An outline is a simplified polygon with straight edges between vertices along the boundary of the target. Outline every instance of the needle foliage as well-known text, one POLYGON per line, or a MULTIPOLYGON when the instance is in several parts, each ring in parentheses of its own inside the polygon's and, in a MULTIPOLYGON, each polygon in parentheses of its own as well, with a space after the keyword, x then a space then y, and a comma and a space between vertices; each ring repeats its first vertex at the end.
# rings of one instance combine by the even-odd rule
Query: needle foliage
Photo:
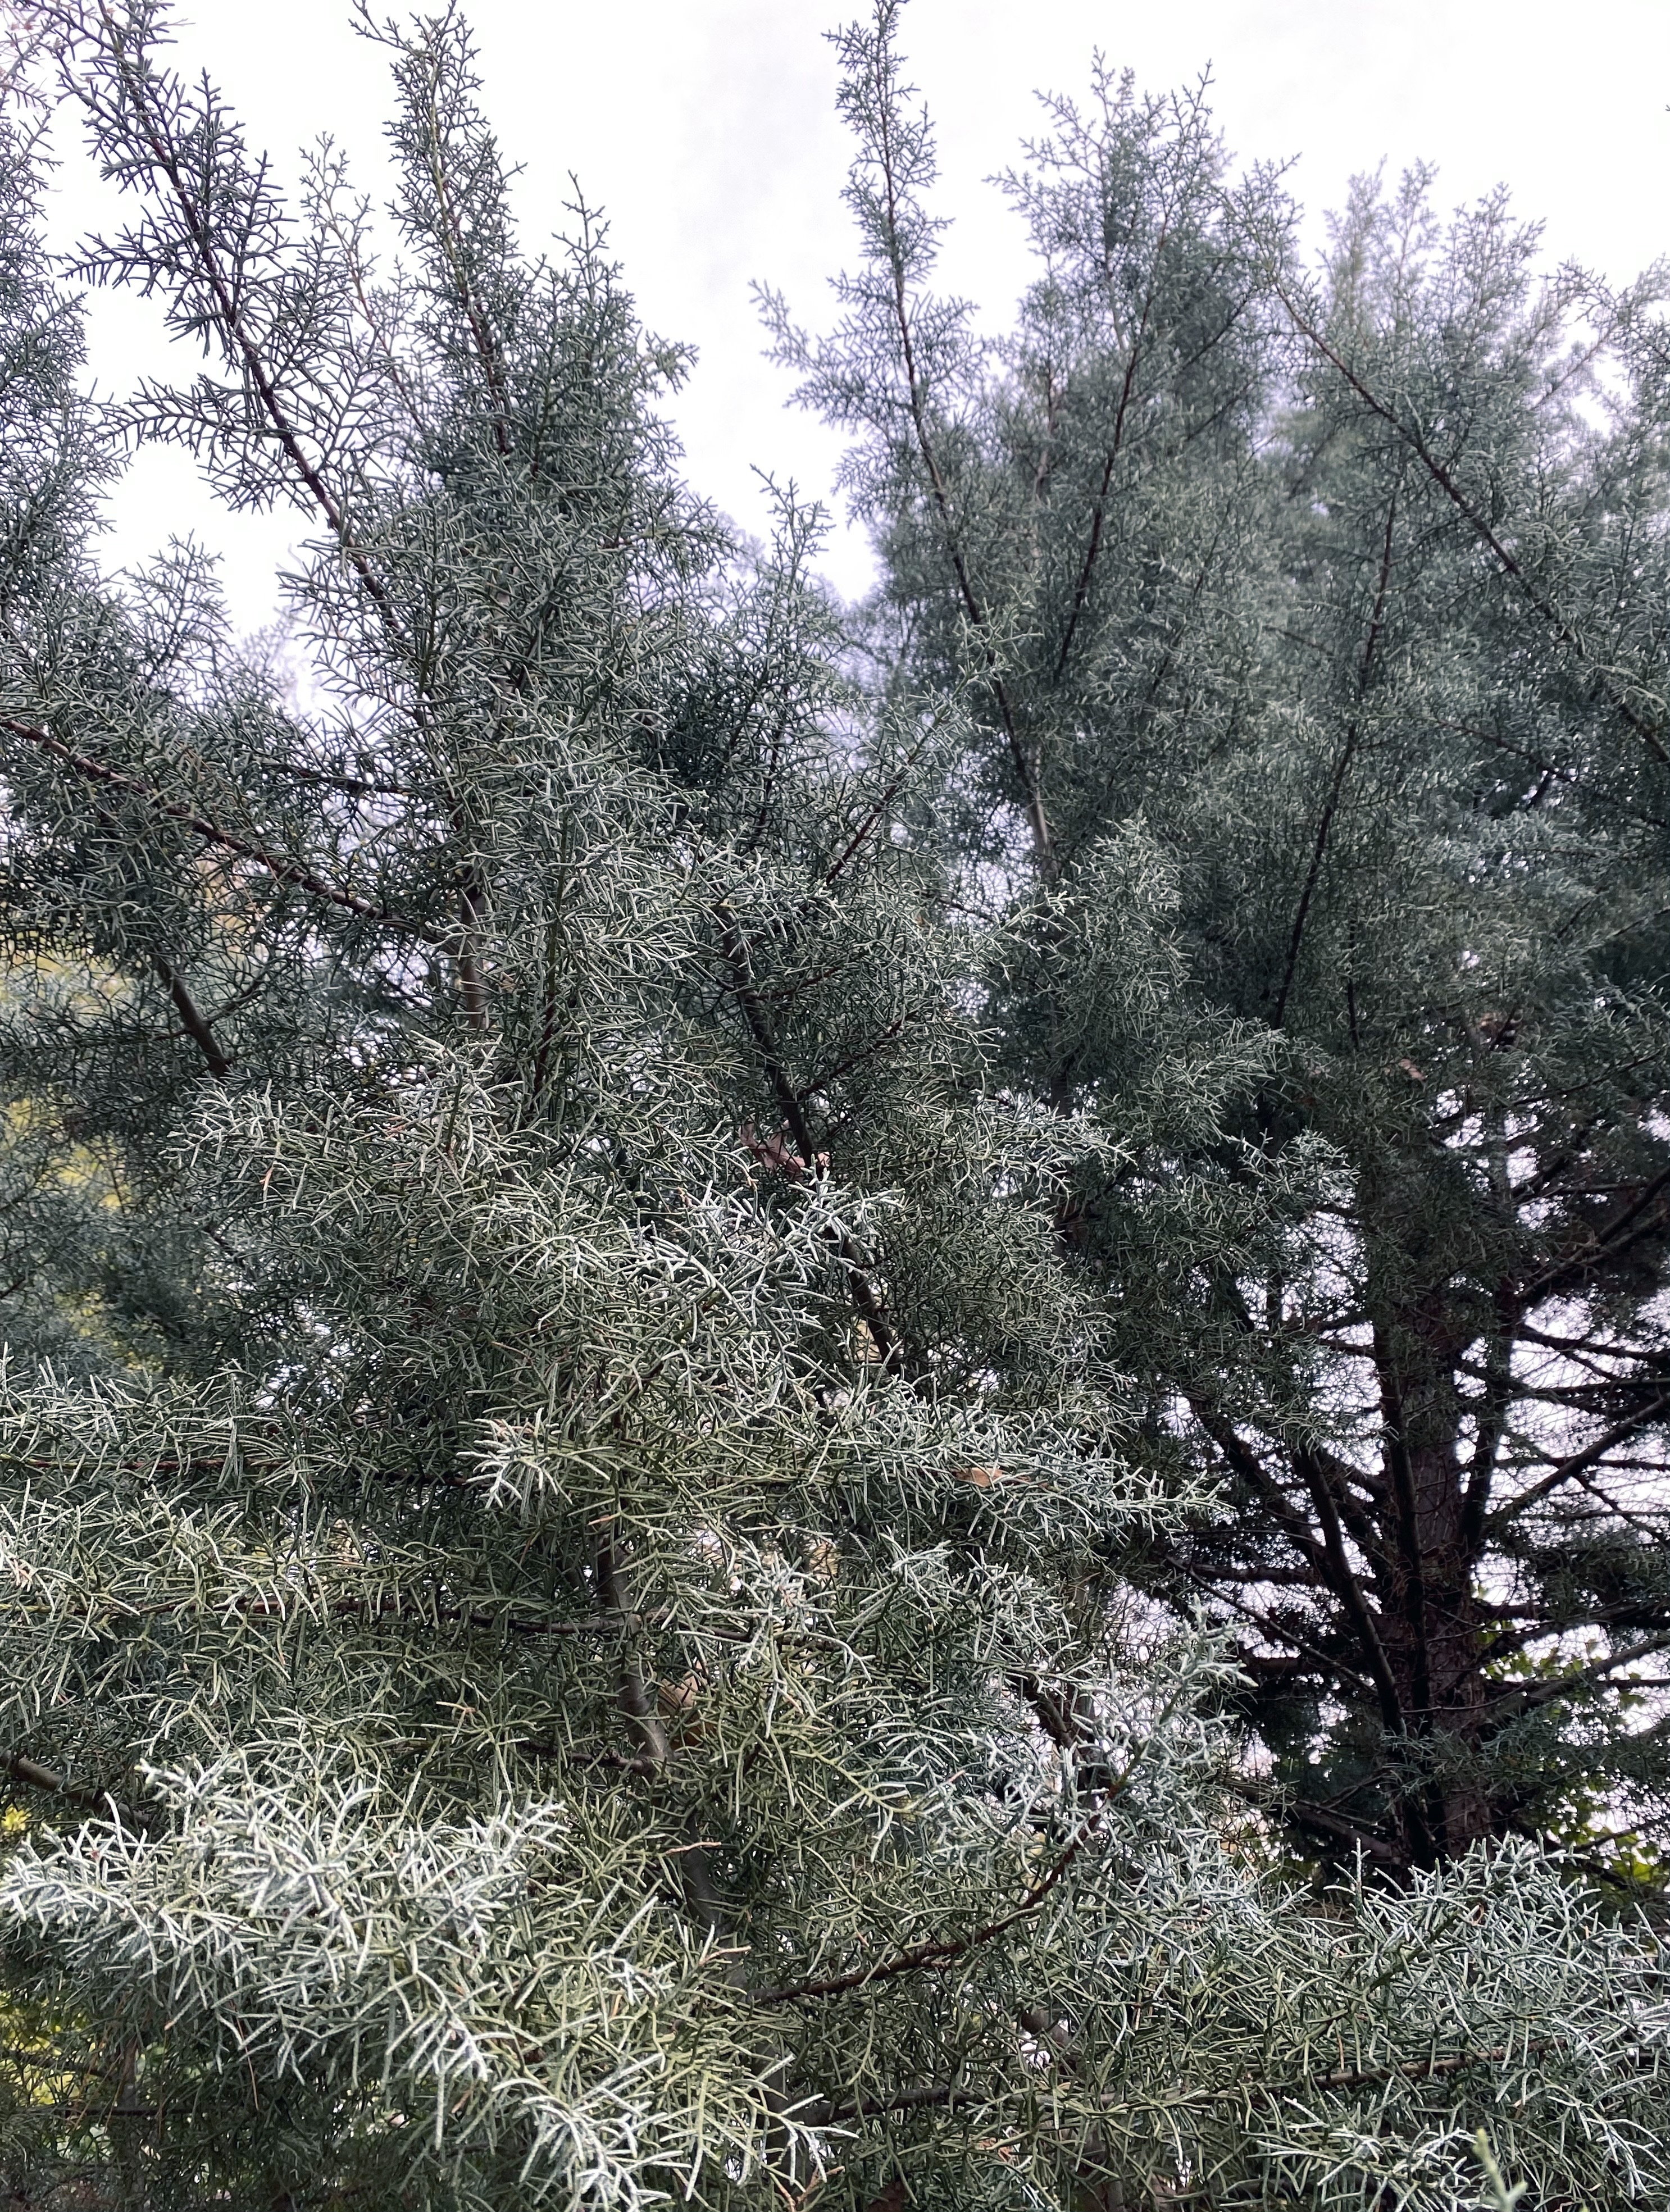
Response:
POLYGON ((967 305, 934 292, 933 139, 898 58, 896 9, 842 36, 861 258, 829 334, 810 338, 768 293, 767 319, 810 404, 852 434, 847 481, 884 558, 868 635, 887 684, 962 685, 975 730, 939 805, 963 852, 985 860, 995 1064, 1016 1095, 1097 1134, 1056 1214, 1059 1239, 1107 1360, 1139 1382, 1151 1461, 1215 1502, 1169 1530, 1133 1573, 1173 1608, 1199 1605, 1236 1640, 1246 1680, 1238 1706, 1273 1763, 1268 1792, 1303 1850, 1342 1862, 1363 1852, 1397 1878, 1511 1834, 1584 1843, 1624 1883, 1654 1868, 1665 1842, 1670 1082, 1666 959, 1670 760, 1663 269, 1619 292, 1572 268, 1548 274, 1502 192, 1442 221, 1428 173, 1358 179, 1315 266, 1300 250, 1278 173, 1232 173, 1203 94, 1150 98, 1099 66, 1088 105, 1046 101, 1044 133, 1002 184, 1035 248, 1038 273, 1006 337, 980 337, 967 305))
MULTIPOLYGON (((683 487, 659 407, 684 357, 642 330, 586 209, 549 260, 522 252, 460 19, 359 26, 387 51, 399 191, 380 234, 328 145, 288 198, 212 88, 178 72, 156 0, 49 9, 39 52, 12 81, 0 242, 4 1001, 0 1041, 24 1279, 10 1294, 0 1472, 0 1759, 15 1807, 0 1843, 0 2173, 21 2206, 511 2208, 1345 2206, 1637 2205, 1662 2191, 1667 2008, 1657 1943, 1528 1838, 1479 1825, 1397 1862, 1295 1863, 1236 1712, 1264 1679, 1169 1578, 1263 1539, 1186 1418, 1317 1450, 1292 1375, 1236 1332, 1272 1254, 1348 1254, 1349 1102, 1400 1090, 1382 1064, 1302 1075, 1299 978, 1350 926, 1330 889, 1276 1011, 1235 987, 1195 911, 1235 840, 1191 846, 1179 825, 1242 811, 1287 854, 1315 772, 1260 750, 1281 712, 1317 746, 1326 716, 1271 693, 1244 723, 1277 571, 1242 554, 1199 585, 1175 548, 1216 527, 1260 544, 1309 429, 1273 465, 1249 443, 1279 392, 1261 210, 1169 223, 1179 264, 1164 392, 1097 367, 1082 414, 1144 424, 1130 494, 1113 462, 1017 469, 1031 371, 1018 352, 950 402, 961 322, 914 308, 928 145, 900 93, 890 8, 843 40, 871 264, 817 389, 871 438, 855 474, 893 563, 883 604, 854 623, 813 582, 818 523, 785 494, 774 544, 750 551, 683 487), (229 508, 288 505, 302 533, 280 643, 235 640, 195 548, 112 582, 97 563, 98 499, 136 437, 184 445, 229 508), (66 270, 39 243, 33 83, 78 112, 132 219, 66 270), (112 407, 85 397, 72 283, 137 285, 203 366, 112 407), (1179 642, 1187 702, 1156 671, 1193 591, 1242 658, 1179 642), (1051 638, 1025 594, 1047 570, 1067 627, 1051 638), (1068 513, 1104 543, 1076 585, 1068 513), (1145 684, 1156 701, 1139 745, 1114 742, 1145 684), (1302 1082, 1346 1103, 1293 1127, 1302 1082), (1046 716, 1057 660, 1082 703, 1046 716)), ((1619 631, 1588 723, 1597 806, 1639 803, 1613 691, 1639 716, 1649 641, 1619 631)), ((1650 978, 1623 972, 1589 1020, 1622 1069, 1650 978)), ((1115 118, 1210 173, 1193 113, 1114 105, 1115 118)), ((1305 586, 1347 636, 1348 551, 1305 586)), ((1341 431, 1327 465, 1377 483, 1372 440, 1341 431)), ((1559 639, 1514 668, 1528 701, 1560 680, 1559 639)), ((1065 286, 1037 309, 1091 330, 1098 308, 1065 286)), ((1461 532, 1435 557, 1493 582, 1461 532)), ((1573 855, 1582 798, 1546 818, 1573 855)))

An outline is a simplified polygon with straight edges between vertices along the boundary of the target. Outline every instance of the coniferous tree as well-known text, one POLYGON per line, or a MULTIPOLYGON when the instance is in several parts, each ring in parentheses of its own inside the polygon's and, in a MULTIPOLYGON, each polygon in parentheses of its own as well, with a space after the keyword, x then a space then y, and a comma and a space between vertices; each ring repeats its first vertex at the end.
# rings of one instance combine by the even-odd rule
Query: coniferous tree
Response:
MULTIPOLYGON (((655 398, 682 359, 638 328, 588 216, 554 266, 521 257, 458 20, 381 27, 397 84, 393 258, 327 151, 290 208, 216 96, 173 73, 161 10, 139 0, 49 18, 60 82, 137 214, 82 273, 150 289, 209 367, 106 413, 79 393, 75 312, 33 236, 27 130, 6 141, 5 1083, 43 1197, 82 1225, 62 1251, 42 1243, 8 1376, 0 1517, 5 1568, 4 2175, 26 2204, 1113 2206, 1178 2200, 1452 2207, 1493 2185, 1476 2126, 1544 2203, 1634 2203, 1661 2186, 1662 1966, 1531 1850, 1480 1850, 1388 1893, 1361 1875, 1313 1898, 1234 1792, 1220 1644, 1157 1632, 1120 1563, 1175 1553, 1212 1504, 1142 1443, 1153 1346, 1199 1338, 1137 1308, 1203 1265, 1232 1280, 1335 1170, 1333 1156, 1220 1127, 1279 1056, 1193 1005, 1163 844, 1137 829, 1048 865, 1046 895, 990 928, 969 924, 964 834, 996 793, 983 733, 1011 645, 984 603, 954 617, 987 654, 975 675, 859 686, 835 612, 806 580, 816 527, 786 500, 775 549, 750 564, 680 485, 655 398), (182 441, 232 506, 291 501, 313 536, 288 590, 292 662, 229 638, 203 556, 188 548, 112 586, 95 564, 95 495, 124 437, 182 441), (1072 944, 1100 994, 1060 1013, 1124 1072, 1125 1127, 1020 1079, 1039 994, 1072 944), (1108 1279, 1063 1263, 1097 1190, 1125 1227, 1130 1328, 1108 1337, 1108 1279)), ((1212 444, 1240 369, 1196 423, 1236 498, 1248 473, 1212 444)), ((1156 515, 1187 495, 1187 466, 1148 447, 1156 515)))
POLYGON ((1148 1392, 1156 1458, 1221 1484, 1212 1514, 1137 1569, 1146 1585, 1236 1634, 1250 1717, 1305 1844, 1405 1873, 1504 1833, 1627 1834, 1618 1872, 1652 1863, 1665 1814, 1666 1726, 1653 1696, 1670 1642, 1665 1494, 1667 1158, 1665 401, 1657 272, 1617 297, 1572 270, 1545 282, 1501 194, 1442 226, 1422 172, 1391 197, 1360 184, 1318 273, 1305 274, 1275 173, 1231 180, 1200 94, 1150 100, 1101 70, 1090 110, 1050 101, 1048 133, 1007 182, 1042 264, 1007 343, 976 343, 965 307, 932 295, 932 135, 900 77, 893 8, 844 35, 845 106, 861 147, 850 195, 867 252, 836 331, 813 343, 767 297, 780 354, 805 372, 804 399, 858 434, 847 477, 886 556, 871 630, 889 681, 964 684, 979 734, 942 800, 1002 921, 988 984, 1015 1091, 1100 1134, 1057 1218, 1060 1242, 1099 1310, 1104 1352, 1148 1392), (1132 916, 1146 911, 1170 965, 1133 960, 1132 916))

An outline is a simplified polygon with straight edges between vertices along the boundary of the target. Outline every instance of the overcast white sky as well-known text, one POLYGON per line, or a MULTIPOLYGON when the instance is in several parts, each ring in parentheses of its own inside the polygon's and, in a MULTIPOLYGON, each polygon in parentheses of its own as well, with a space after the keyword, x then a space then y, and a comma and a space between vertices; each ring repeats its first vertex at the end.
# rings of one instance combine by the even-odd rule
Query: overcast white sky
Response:
MULTIPOLYGON (((1292 188, 1313 211, 1339 203, 1348 176, 1385 160, 1394 173, 1419 156, 1438 163, 1440 201, 1459 204, 1505 179, 1521 213, 1546 220, 1548 250, 1624 279, 1670 246, 1670 0, 1179 0, 1132 8, 1084 0, 909 0, 903 42, 940 134, 941 211, 956 219, 943 263, 945 281, 999 320, 1025 276, 1017 227, 985 178, 1010 161, 1036 120, 1034 88, 1081 91, 1095 47, 1158 90, 1213 69, 1220 124, 1240 158, 1299 155, 1292 188)), ((817 324, 830 312, 824 281, 850 253, 840 187, 848 155, 833 112, 834 58, 820 33, 853 10, 834 0, 473 0, 487 103, 508 159, 525 165, 518 200, 531 244, 561 228, 569 170, 610 219, 612 244, 651 327, 697 345, 701 362, 677 409, 692 480, 749 529, 762 526, 754 465, 827 499, 837 448, 829 433, 786 407, 790 380, 762 361, 747 287, 756 276, 784 288, 802 319, 817 324)), ((350 34, 346 1, 185 0, 181 58, 215 76, 286 171, 298 146, 328 131, 349 149, 363 184, 380 198, 386 79, 380 54, 350 34)), ((272 574, 294 523, 227 520, 203 500, 182 456, 143 454, 115 504, 112 561, 133 560, 188 529, 222 551, 234 616, 252 628, 272 609, 272 574)), ((93 370, 106 390, 161 365, 156 311, 135 300, 101 298, 92 306, 93 370)), ((70 158, 58 180, 52 225, 60 240, 109 214, 82 163, 70 158)), ((843 590, 858 590, 870 574, 865 546, 848 532, 833 541, 826 567, 843 590)))

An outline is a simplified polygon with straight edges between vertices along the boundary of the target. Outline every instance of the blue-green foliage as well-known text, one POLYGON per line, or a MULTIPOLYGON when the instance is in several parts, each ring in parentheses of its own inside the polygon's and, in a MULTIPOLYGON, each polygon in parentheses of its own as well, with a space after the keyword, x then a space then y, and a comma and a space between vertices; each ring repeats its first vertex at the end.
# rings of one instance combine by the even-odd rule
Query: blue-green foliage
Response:
MULTIPOLYGON (((32 235, 27 132, 9 139, 9 484, 0 718, 7 796, 5 1085, 41 1207, 74 1224, 15 1293, 0 1454, 0 1759, 17 1798, 0 1885, 6 2004, 1 2172, 27 2205, 1089 2207, 1166 2202, 1450 2208, 1523 2175, 1538 2201, 1629 2205, 1664 2187, 1659 1953, 1529 1842, 1485 1839, 1388 1886, 1369 1862, 1315 1889, 1292 1869, 1226 1710, 1245 1685, 1218 1629, 1167 1618, 1165 1572, 1224 1522, 1181 1407, 1202 1392, 1232 1425, 1263 1372, 1234 1343, 1230 1295, 1327 1218, 1351 1165, 1338 1121, 1264 1129, 1251 1102, 1294 1096, 1296 1030, 1207 967, 1200 890, 1224 848, 1187 841, 1263 757, 1235 733, 1271 575, 1244 558, 1208 594, 1218 636, 1187 713, 1156 673, 1193 574, 1142 536, 1144 514, 1185 547, 1224 501, 1252 545, 1270 495, 1243 443, 1274 403, 1271 296, 1250 216, 1155 231, 1177 289, 1169 344, 1264 286, 1177 406, 1192 427, 1173 453, 1145 388, 1142 478, 1115 532, 1126 638, 1060 539, 1035 562, 1008 453, 1029 390, 1023 353, 963 385, 957 316, 933 325, 925 386, 869 404, 932 227, 882 216, 873 147, 853 187, 885 283, 853 294, 852 415, 893 441, 861 484, 904 581, 854 629, 811 581, 817 523, 786 498, 774 547, 748 559, 681 483, 658 404, 682 357, 640 330, 590 216, 554 265, 520 255, 459 20, 378 27, 395 75, 393 258, 328 153, 289 204, 213 93, 173 72, 159 6, 49 9, 44 57, 137 213, 82 274, 150 289, 207 368, 106 414, 76 396, 75 317, 32 235), (184 443, 230 506, 293 504, 309 529, 279 650, 236 645, 191 550, 112 586, 93 559, 94 497, 130 435, 184 443), (1074 611, 1053 646, 1025 590, 1035 566, 1074 611), (917 481, 943 405, 961 442, 939 488, 917 481), (1082 703, 1045 720, 1052 650, 1082 703)), ((860 131, 902 115, 887 9, 842 45, 860 131)), ((1195 109, 1139 111, 1176 160, 1212 174, 1195 109)), ((1094 302, 1068 284, 1028 309, 1092 331, 1094 302)), ((1087 410, 1121 406, 1105 365, 1087 410)))

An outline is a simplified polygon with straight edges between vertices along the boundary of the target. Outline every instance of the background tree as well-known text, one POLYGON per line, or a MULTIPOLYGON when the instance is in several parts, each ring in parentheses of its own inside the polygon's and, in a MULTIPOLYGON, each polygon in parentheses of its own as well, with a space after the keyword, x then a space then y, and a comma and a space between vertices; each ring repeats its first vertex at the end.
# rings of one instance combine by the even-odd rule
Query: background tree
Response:
POLYGON ((1200 92, 1154 100, 1099 68, 1090 107, 1047 101, 1048 134, 1005 181, 1041 261, 1009 340, 977 342, 965 306, 932 295, 932 133, 901 77, 894 8, 841 37, 862 268, 839 285, 845 319, 814 343, 766 295, 780 354, 805 371, 804 400, 856 434, 847 478, 886 563, 869 622, 884 684, 964 684, 979 734, 939 801, 999 934, 987 972, 1006 1080, 1102 1143, 1077 1167, 1057 1226, 1114 1364, 1141 1380, 1157 1461, 1220 1484, 1213 1512, 1139 1570, 1148 1588, 1234 1632, 1251 1686, 1242 1703, 1306 1849, 1368 1856, 1401 1875, 1495 1835, 1631 1831, 1622 1867, 1663 1822, 1666 1485, 1666 1158, 1664 392, 1657 271, 1616 298, 1574 270, 1545 280, 1502 195, 1442 226, 1421 173, 1389 197, 1362 183, 1318 271, 1304 272, 1275 174, 1230 180, 1200 92))
POLYGON ((1221 1275, 1329 1163, 1302 1157, 1260 1179, 1213 1116, 1272 1053, 1194 1012, 1169 932, 1164 853, 1134 832, 995 933, 968 925, 958 830, 981 791, 959 691, 901 677, 878 703, 841 675, 847 641, 805 575, 814 526, 786 500, 778 545, 750 563, 680 484, 654 400, 680 356, 638 329, 586 211, 555 265, 520 255, 459 21, 378 27, 396 78, 396 253, 374 264, 369 219, 326 151, 289 207, 215 94, 171 70, 161 12, 139 0, 53 15, 51 59, 137 213, 83 272, 150 289, 209 366, 109 416, 77 395, 73 314, 31 234, 27 145, 9 143, 9 349, 19 472, 0 696, 7 799, 8 1088, 102 1163, 118 1200, 80 1373, 21 1339, 3 1409, 4 1742, 7 2187, 22 2203, 858 2206, 1267 2201, 1454 2206, 1479 2184, 1476 2124, 1547 2202, 1632 2204, 1661 2185, 1662 1963, 1530 1850, 1475 1853, 1396 1893, 1297 1887, 1225 1781, 1224 1658, 1210 1636, 1159 1637, 1115 1571, 1208 1502, 1133 1449, 1145 1406, 1109 1369, 1105 1294, 1057 1249, 1099 1176, 1130 1224, 1129 1297, 1211 1252, 1221 1275), (185 443, 231 504, 292 501, 314 535, 288 591, 295 674, 227 637, 206 561, 189 549, 112 587, 92 559, 97 472, 132 434, 185 443), (1024 1095, 977 1015, 985 979, 1050 967, 1075 929, 1111 979, 1092 1036, 1202 1160, 1168 1190, 1117 1130, 1024 1095), (1188 1209, 1216 1221, 1164 1261, 1188 1209))

